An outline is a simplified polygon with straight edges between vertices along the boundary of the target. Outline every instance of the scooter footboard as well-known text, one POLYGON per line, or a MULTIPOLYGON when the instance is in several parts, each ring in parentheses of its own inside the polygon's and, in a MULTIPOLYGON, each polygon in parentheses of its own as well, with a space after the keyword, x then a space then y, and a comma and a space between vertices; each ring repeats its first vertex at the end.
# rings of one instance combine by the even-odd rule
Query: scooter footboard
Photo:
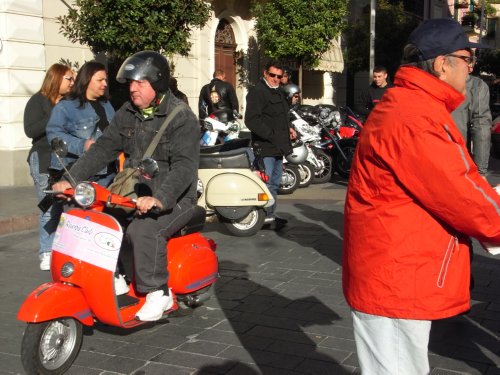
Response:
POLYGON ((78 320, 83 324, 89 326, 93 326, 94 320, 90 308, 79 288, 72 286, 59 283, 50 282, 41 285, 30 294, 23 303, 18 313, 17 318, 19 320, 32 323, 37 323, 50 320, 61 317, 72 317, 78 320))

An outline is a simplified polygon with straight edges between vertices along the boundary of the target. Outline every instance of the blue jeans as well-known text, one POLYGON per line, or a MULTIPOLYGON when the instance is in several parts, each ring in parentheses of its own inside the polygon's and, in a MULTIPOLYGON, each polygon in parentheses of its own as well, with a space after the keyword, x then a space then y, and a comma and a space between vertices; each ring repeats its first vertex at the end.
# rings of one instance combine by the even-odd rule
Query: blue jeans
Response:
POLYGON ((277 157, 263 157, 265 172, 269 179, 267 186, 271 193, 276 203, 273 206, 266 208, 266 216, 271 217, 275 217, 275 211, 277 204, 277 197, 279 188, 281 183, 281 179, 283 171, 283 156, 277 157))
MULTIPOLYGON (((52 250, 52 245, 53 237, 59 221, 60 216, 63 210, 61 203, 55 203, 44 213, 40 211, 39 218, 39 256, 46 252, 50 253, 52 250)), ((48 183, 49 177, 49 173, 39 173, 39 158, 37 152, 33 152, 30 156, 29 161, 30 173, 33 179, 39 203, 45 196, 43 190, 49 189, 48 183)))
POLYGON ((363 313, 352 309, 353 326, 358 358, 362 374, 371 375, 429 375, 428 346, 431 325, 431 320, 416 320, 391 318, 363 313))

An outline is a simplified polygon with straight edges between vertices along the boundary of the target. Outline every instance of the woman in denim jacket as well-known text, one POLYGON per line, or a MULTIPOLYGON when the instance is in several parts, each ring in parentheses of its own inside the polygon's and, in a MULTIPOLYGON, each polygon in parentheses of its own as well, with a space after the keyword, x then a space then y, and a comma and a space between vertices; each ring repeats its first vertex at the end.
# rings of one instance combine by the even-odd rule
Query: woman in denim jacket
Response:
MULTIPOLYGON (((104 65, 95 61, 89 61, 82 66, 76 78, 73 90, 54 107, 47 126, 47 135, 49 143, 55 138, 61 138, 66 144, 69 152, 62 160, 66 166, 73 164, 78 158, 84 154, 101 134, 108 125, 115 113, 115 112, 106 95, 107 81, 107 73, 104 65)), ((97 173, 93 180, 104 186, 108 186, 116 174, 111 166, 97 173)), ((58 171, 62 169, 54 154, 52 154, 50 169, 58 171)))
MULTIPOLYGON (((26 105, 24 113, 24 130, 27 137, 32 138, 32 147, 29 152, 28 161, 31 175, 33 179, 39 203, 45 196, 43 191, 49 188, 49 177, 48 170, 51 154, 51 150, 47 141, 46 128, 49 119, 53 108, 61 99, 65 95, 72 89, 74 80, 73 72, 69 66, 56 63, 51 66, 47 71, 40 90, 29 99, 26 105)), ((40 269, 46 271, 50 269, 50 258, 52 241, 51 236, 58 224, 59 215, 53 215, 51 209, 39 213, 39 249, 40 269)))

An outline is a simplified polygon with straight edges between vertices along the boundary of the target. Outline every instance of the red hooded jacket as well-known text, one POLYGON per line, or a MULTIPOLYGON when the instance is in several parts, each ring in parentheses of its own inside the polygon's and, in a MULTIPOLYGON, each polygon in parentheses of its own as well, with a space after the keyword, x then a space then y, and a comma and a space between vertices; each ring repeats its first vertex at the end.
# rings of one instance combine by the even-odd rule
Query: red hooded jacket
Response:
POLYGON ((343 288, 345 297, 352 308, 370 314, 396 318, 433 320, 452 316, 469 309, 470 262, 467 235, 486 242, 500 243, 500 197, 479 174, 466 149, 464 141, 450 114, 465 98, 449 85, 428 73, 413 67, 401 67, 396 74, 394 88, 388 89, 381 101, 371 113, 362 132, 351 170, 345 207, 343 270, 343 288))

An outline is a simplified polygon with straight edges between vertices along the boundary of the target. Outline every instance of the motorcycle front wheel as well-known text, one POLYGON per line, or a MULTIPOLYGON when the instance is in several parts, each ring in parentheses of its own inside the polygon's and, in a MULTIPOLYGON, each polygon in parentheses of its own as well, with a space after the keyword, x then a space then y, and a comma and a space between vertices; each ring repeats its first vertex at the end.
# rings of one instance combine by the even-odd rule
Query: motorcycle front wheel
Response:
POLYGON ((277 194, 284 195, 291 194, 299 187, 300 177, 300 173, 298 167, 294 165, 289 164, 284 164, 284 168, 279 189, 277 194))
POLYGON ((70 318, 62 318, 40 323, 28 323, 23 336, 21 347, 21 358, 24 369, 29 374, 38 374, 49 375, 62 374, 68 370, 71 366, 78 354, 83 340, 82 331, 82 324, 77 320, 70 318))
POLYGON ((314 167, 309 162, 305 162, 305 163, 299 165, 299 176, 300 174, 299 188, 303 188, 309 186, 312 182, 314 178, 315 173, 314 172, 314 167))
POLYGON ((349 177, 350 172, 353 158, 355 153, 355 149, 357 144, 357 140, 355 138, 346 140, 340 144, 340 147, 345 156, 346 156, 347 160, 343 158, 339 152, 336 152, 335 157, 335 169, 340 176, 346 179, 349 177))
POLYGON ((325 183, 330 181, 332 173, 332 160, 330 156, 322 150, 317 149, 314 151, 316 157, 321 165, 320 169, 315 171, 314 177, 312 183, 317 184, 325 183))
POLYGON ((252 236, 258 232, 262 227, 264 223, 266 215, 263 209, 254 207, 250 213, 242 219, 236 220, 232 220, 221 218, 227 230, 233 235, 240 237, 245 237, 252 236))

